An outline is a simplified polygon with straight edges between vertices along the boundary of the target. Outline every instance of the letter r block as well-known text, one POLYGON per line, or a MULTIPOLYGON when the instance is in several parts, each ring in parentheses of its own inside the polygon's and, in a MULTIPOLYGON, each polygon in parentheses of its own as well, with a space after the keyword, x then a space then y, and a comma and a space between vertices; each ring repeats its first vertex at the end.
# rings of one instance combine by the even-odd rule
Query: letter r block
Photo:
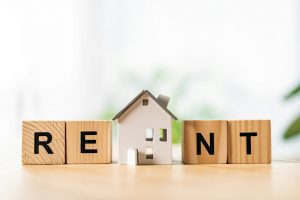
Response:
POLYGON ((271 124, 270 120, 232 120, 234 121, 229 121, 228 126, 228 163, 233 164, 250 164, 271 163, 271 124))
POLYGON ((65 164, 65 122, 61 121, 23 121, 22 126, 22 162, 24 165, 29 164, 65 164))
POLYGON ((87 164, 92 163, 111 163, 111 150, 112 144, 111 137, 112 127, 111 121, 67 121, 66 124, 66 160, 67 164, 76 164, 83 163, 87 164))
POLYGON ((183 121, 183 130, 182 153, 182 162, 185 164, 204 164, 227 163, 227 121, 223 120, 190 120, 186 121, 183 121))

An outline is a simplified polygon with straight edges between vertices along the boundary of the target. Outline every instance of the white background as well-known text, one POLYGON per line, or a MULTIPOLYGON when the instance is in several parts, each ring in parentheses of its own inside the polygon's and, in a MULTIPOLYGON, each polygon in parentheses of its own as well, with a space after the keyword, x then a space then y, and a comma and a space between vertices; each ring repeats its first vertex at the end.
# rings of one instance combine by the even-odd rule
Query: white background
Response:
POLYGON ((300 159, 300 138, 289 141, 283 141, 282 136, 289 123, 300 111, 299 98, 286 103, 282 97, 299 82, 300 77, 299 68, 299 2, 295 0, 265 0, 243 1, 234 0, 224 1, 209 0, 205 1, 170 0, 150 1, 134 0, 130 1, 116 0, 89 1, 85 0, 33 0, 23 1, 0 0, 0 115, 1 135, 21 135, 21 121, 28 119, 98 119, 108 106, 112 106, 118 111, 142 89, 149 89, 156 95, 163 93, 171 96, 170 106, 180 118, 208 119, 210 115, 212 118, 233 119, 272 119, 273 159, 300 159), (177 92, 179 96, 176 102, 172 101, 172 95, 177 92), (163 74, 163 79, 155 75, 157 71, 163 74))

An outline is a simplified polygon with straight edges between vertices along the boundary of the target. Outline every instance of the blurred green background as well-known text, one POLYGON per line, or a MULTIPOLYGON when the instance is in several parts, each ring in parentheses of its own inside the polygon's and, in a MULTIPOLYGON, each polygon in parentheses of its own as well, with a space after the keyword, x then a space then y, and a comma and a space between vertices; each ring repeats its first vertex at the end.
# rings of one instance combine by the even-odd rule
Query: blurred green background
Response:
MULTIPOLYGON (((284 136, 285 139, 290 139, 295 137, 299 135, 300 133, 300 113, 299 113, 297 118, 294 119, 290 124, 287 130, 285 131, 284 136)), ((291 92, 286 95, 285 100, 290 100, 292 98, 296 98, 300 93, 300 85, 299 83, 291 92)), ((297 112, 300 112, 300 108, 299 111, 297 112)))
MULTIPOLYGON (((185 96, 185 92, 188 91, 188 87, 191 83, 199 81, 193 74, 189 74, 183 77, 174 84, 172 83, 172 79, 171 75, 165 67, 159 67, 151 72, 151 74, 145 79, 143 79, 133 72, 129 72, 124 76, 128 76, 128 81, 126 87, 138 89, 146 89, 150 91, 158 91, 162 84, 165 85, 171 85, 174 90, 167 92, 171 100, 169 107, 170 111, 174 113, 178 113, 177 108, 182 101, 185 96)), ((203 104, 194 103, 193 108, 182 113, 184 117, 180 116, 178 120, 172 120, 172 140, 173 144, 179 144, 181 141, 182 123, 181 119, 186 119, 199 118, 200 115, 202 119, 217 119, 222 117, 218 113, 217 108, 215 108, 213 104, 207 102, 203 104)), ((105 106, 104 110, 99 114, 99 119, 112 119, 122 108, 117 105, 112 103, 105 106)), ((114 124, 114 131, 116 129, 116 124, 114 124)), ((128 99, 128 104, 129 102, 134 96, 130 99, 128 99)), ((117 135, 116 131, 113 133, 117 135)))
MULTIPOLYGON (((24 1, 0 1, 0 95, 0 109, 1 137, 21 137, 21 120, 83 120, 110 119, 143 89, 150 90, 154 95, 165 94, 171 98, 168 107, 179 119, 272 119, 272 149, 273 159, 283 159, 300 160, 299 114, 300 110, 299 91, 300 69, 299 46, 299 1, 294 0, 214 1, 184 1, 178 0, 142 1, 103 0, 99 1, 81 0, 34 0, 24 1)), ((181 137, 180 133, 181 122, 173 122, 173 144, 179 144, 181 137)))

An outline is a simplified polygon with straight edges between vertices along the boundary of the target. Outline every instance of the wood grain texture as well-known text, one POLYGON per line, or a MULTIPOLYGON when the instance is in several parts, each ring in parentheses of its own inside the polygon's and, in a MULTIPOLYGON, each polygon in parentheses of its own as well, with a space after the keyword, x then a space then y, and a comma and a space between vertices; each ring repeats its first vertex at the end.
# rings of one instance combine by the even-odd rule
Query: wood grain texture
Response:
POLYGON ((271 124, 270 120, 236 120, 232 121, 229 121, 228 126, 228 163, 243 163, 248 164, 257 163, 255 164, 262 163, 271 163, 271 124), (247 154, 246 137, 241 137, 240 134, 242 132, 256 132, 257 136, 251 137, 251 154, 247 154))
MULTIPOLYGON (((4 133, 0 134, 0 177, 1 175, 0 187, 1 199, 6 200, 42 200, 46 199, 65 200, 100 199, 145 200, 149 199, 153 200, 157 200, 161 199, 166 200, 170 199, 175 200, 183 199, 192 200, 206 199, 213 200, 231 200, 235 199, 250 200, 279 200, 283 199, 292 200, 300 200, 299 182, 300 178, 300 165, 299 161, 292 161, 292 159, 299 159, 299 154, 296 152, 289 157, 289 161, 273 161, 272 164, 231 164, 181 165, 179 160, 173 165, 154 165, 133 166, 113 164, 52 165, 21 165, 20 161, 21 153, 21 135, 17 132, 8 134, 4 133)), ((175 144, 173 147, 174 152, 173 157, 178 157, 181 151, 180 145, 175 144)))
MULTIPOLYGON (((22 124, 22 163, 26 165, 27 164, 65 164, 65 122, 61 121, 24 121, 22 124), (52 136, 52 140, 49 146, 54 153, 49 155, 43 146, 39 146, 39 154, 34 154, 34 132, 49 132, 52 136)), ((40 141, 45 141, 48 139, 44 136, 40 137, 40 141)))
POLYGON ((248 165, 238 164, 234 165, 222 164, 190 165, 157 165, 132 166, 113 164, 77 165, 62 165, 44 166, 32 165, 9 169, 5 169, 6 173, 1 176, 1 180, 0 187, 5 188, 1 194, 1 199, 18 200, 33 200, 50 199, 75 200, 90 199, 95 200, 99 199, 110 200, 116 199, 125 200, 169 200, 182 200, 180 199, 193 200, 205 199, 214 200, 257 200, 300 200, 299 182, 300 178, 300 163, 284 163, 280 162, 269 165, 264 164, 260 165, 248 165))
POLYGON ((188 121, 183 121, 183 130, 182 153, 182 162, 185 164, 200 164, 227 163, 227 121, 221 120, 192 120, 188 121), (201 155, 197 155, 197 141, 196 136, 200 132, 209 145, 210 143, 210 133, 214 133, 214 155, 210 155, 203 145, 201 143, 201 155))
POLYGON ((66 158, 67 164, 86 163, 111 163, 112 151, 111 153, 112 144, 111 137, 112 128, 111 121, 66 121, 66 151, 67 153, 66 158), (97 153, 81 153, 81 131, 96 131, 97 135, 86 136, 86 140, 96 140, 96 144, 87 144, 85 145, 87 149, 97 149, 97 153))

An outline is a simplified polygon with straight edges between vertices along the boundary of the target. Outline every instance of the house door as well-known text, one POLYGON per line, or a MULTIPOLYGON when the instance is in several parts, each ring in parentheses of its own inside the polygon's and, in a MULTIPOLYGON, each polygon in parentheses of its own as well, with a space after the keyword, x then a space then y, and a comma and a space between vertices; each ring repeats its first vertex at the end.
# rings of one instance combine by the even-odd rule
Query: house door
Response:
POLYGON ((138 163, 138 149, 128 149, 127 154, 127 165, 137 165, 138 163))

